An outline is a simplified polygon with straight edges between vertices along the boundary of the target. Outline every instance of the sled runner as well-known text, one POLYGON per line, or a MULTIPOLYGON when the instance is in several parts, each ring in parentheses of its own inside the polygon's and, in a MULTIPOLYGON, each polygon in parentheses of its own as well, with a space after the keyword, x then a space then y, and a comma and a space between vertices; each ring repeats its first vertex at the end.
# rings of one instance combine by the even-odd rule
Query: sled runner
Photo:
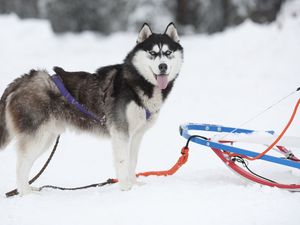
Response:
MULTIPOLYGON (((293 191, 300 191, 300 184, 282 184, 263 177, 251 171, 248 167, 246 161, 250 159, 250 160, 260 155, 259 153, 241 148, 232 146, 232 144, 238 142, 262 144, 266 145, 276 139, 277 136, 271 131, 263 132, 257 132, 253 130, 243 129, 207 124, 197 124, 191 123, 180 126, 180 134, 189 141, 211 148, 216 155, 231 169, 247 179, 260 184, 275 187, 281 188, 293 191), (192 135, 191 131, 201 131, 205 133, 218 133, 222 135, 214 135, 210 138, 198 135, 192 135), (243 167, 237 164, 242 163, 243 167)), ((285 137, 275 146, 271 150, 276 150, 284 156, 283 158, 267 154, 261 155, 258 159, 295 168, 300 169, 300 160, 293 153, 283 146, 283 144, 290 147, 300 147, 300 138, 296 137, 285 137)))

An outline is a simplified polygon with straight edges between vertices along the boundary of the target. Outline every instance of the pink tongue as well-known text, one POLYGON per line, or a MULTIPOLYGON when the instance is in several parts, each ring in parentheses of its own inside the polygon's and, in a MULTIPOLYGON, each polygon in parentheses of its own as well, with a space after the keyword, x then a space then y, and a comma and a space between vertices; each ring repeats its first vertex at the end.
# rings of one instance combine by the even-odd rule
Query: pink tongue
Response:
POLYGON ((158 75, 157 78, 157 82, 160 89, 165 89, 167 87, 168 83, 168 76, 166 75, 158 75))

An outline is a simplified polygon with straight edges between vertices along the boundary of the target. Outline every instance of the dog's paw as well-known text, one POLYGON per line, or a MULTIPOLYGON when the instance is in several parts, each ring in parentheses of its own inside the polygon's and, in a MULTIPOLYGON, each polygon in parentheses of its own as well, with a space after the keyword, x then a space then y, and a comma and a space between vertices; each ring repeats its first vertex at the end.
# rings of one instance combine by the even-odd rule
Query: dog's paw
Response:
POLYGON ((135 185, 137 182, 137 178, 135 174, 131 176, 129 176, 129 182, 133 185, 135 185))
POLYGON ((127 191, 131 190, 131 189, 133 185, 132 183, 127 181, 125 183, 124 181, 119 183, 120 189, 122 191, 127 191))
POLYGON ((138 181, 136 176, 132 177, 131 177, 130 181, 132 184, 133 185, 142 186, 146 184, 145 182, 138 181))
POLYGON ((143 186, 147 184, 145 183, 147 182, 137 181, 136 180, 135 185, 139 186, 143 186))
POLYGON ((18 194, 21 198, 22 197, 29 194, 36 193, 40 192, 40 189, 36 187, 28 186, 27 187, 20 189, 18 189, 18 194))

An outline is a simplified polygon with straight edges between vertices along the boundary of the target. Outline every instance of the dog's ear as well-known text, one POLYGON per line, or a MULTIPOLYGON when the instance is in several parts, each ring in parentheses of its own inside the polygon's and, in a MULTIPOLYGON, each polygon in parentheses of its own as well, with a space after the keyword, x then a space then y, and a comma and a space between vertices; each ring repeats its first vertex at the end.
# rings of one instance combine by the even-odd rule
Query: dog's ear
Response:
POLYGON ((176 42, 179 42, 179 38, 176 27, 175 26, 173 22, 171 22, 167 27, 164 34, 168 35, 170 38, 176 42))
POLYGON ((150 27, 147 23, 144 23, 140 31, 138 36, 137 43, 138 44, 142 42, 148 38, 152 33, 152 31, 150 27))

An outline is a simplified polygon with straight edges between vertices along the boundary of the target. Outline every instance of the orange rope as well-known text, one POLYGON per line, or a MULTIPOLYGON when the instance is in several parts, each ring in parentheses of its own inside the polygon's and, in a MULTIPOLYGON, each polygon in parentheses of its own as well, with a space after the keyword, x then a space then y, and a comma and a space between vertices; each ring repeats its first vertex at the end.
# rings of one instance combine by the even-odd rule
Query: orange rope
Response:
MULTIPOLYGON (((280 134, 272 144, 265 150, 256 156, 252 158, 251 157, 243 156, 242 157, 247 159, 251 161, 259 159, 272 149, 280 140, 286 132, 290 126, 293 121, 296 114, 299 106, 300 104, 300 100, 299 98, 295 106, 292 114, 288 122, 285 127, 280 134)), ((237 156, 241 156, 240 155, 236 154, 230 154, 231 157, 237 156)))
POLYGON ((151 175, 162 176, 168 176, 172 175, 177 172, 179 168, 187 162, 189 153, 188 155, 189 150, 188 147, 183 147, 181 151, 181 155, 182 154, 174 166, 168 170, 160 171, 155 171, 143 172, 136 174, 137 177, 142 176, 146 176, 146 177, 151 175))
MULTIPOLYGON (((187 162, 189 154, 189 148, 185 146, 186 147, 183 147, 181 151, 181 155, 180 157, 173 167, 168 170, 161 171, 157 171, 141 172, 136 174, 137 177, 144 176, 146 177, 149 176, 153 175, 158 176, 169 176, 174 174, 187 162)), ((111 183, 117 183, 118 181, 118 179, 110 179, 111 183)))

